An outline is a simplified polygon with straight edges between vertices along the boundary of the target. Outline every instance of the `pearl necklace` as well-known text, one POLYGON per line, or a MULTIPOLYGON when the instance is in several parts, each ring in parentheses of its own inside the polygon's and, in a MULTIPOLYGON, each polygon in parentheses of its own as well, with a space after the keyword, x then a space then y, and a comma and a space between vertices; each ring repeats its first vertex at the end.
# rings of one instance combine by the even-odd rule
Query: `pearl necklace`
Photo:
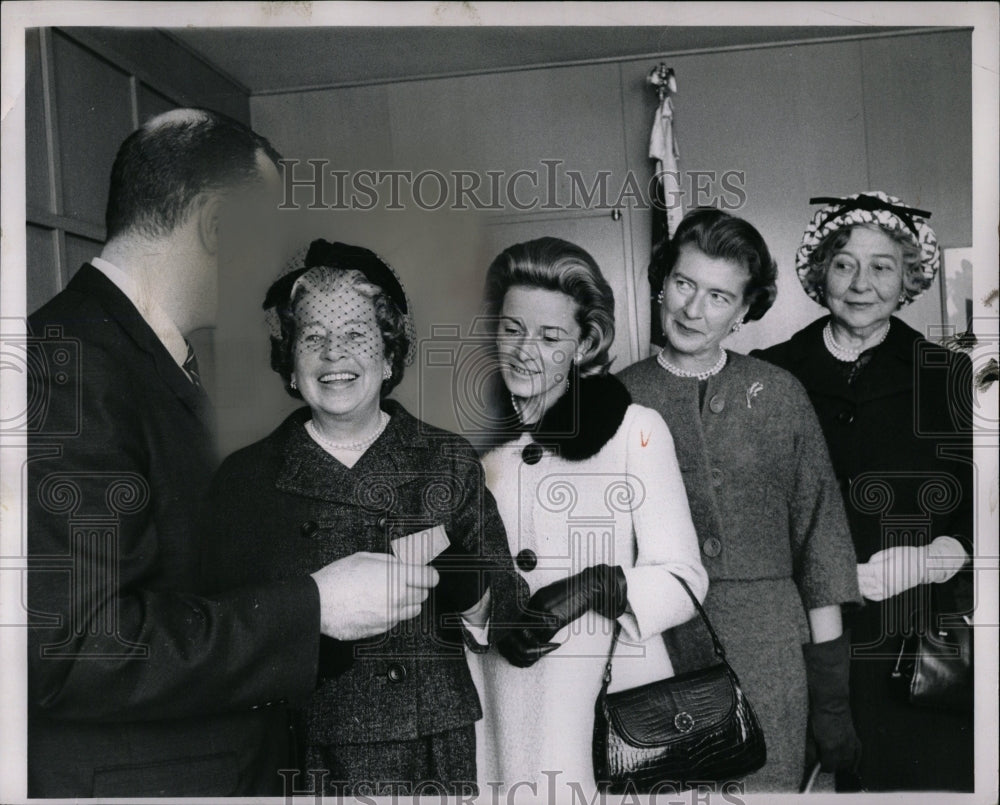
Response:
POLYGON ((380 410, 380 420, 378 426, 372 435, 361 441, 350 443, 338 443, 330 440, 320 434, 313 421, 309 420, 305 426, 308 433, 315 441, 325 448, 336 451, 363 451, 372 445, 384 431, 390 419, 389 415, 380 410))
POLYGON ((667 359, 663 350, 660 351, 657 356, 657 361, 660 366, 675 376, 683 378, 694 378, 700 381, 705 380, 721 372, 727 362, 727 354, 725 350, 720 348, 720 355, 715 365, 707 370, 700 372, 695 372, 683 369, 673 364, 667 359))
POLYGON ((861 353, 877 346, 884 342, 888 334, 892 322, 887 323, 885 328, 876 342, 867 347, 860 349, 851 349, 845 348, 836 343, 834 338, 830 321, 828 321, 823 329, 823 338, 825 346, 828 351, 836 360, 847 363, 852 363, 858 360, 861 353))

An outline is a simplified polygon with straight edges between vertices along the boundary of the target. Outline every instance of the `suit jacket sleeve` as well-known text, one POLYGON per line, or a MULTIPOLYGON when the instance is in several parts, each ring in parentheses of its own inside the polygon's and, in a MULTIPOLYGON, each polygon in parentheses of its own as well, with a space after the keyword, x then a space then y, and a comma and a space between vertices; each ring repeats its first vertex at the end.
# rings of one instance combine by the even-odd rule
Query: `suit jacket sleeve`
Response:
POLYGON ((841 495, 822 430, 814 410, 803 388, 795 380, 788 396, 792 404, 789 421, 796 430, 794 442, 794 469, 789 504, 789 524, 794 576, 806 610, 842 603, 862 603, 857 580, 857 559, 841 495))
POLYGON ((518 623, 525 609, 528 596, 528 586, 514 567, 505 528, 493 496, 487 487, 483 467, 473 448, 463 441, 453 448, 455 471, 465 491, 462 501, 452 520, 454 532, 462 541, 462 546, 471 556, 481 556, 490 573, 490 604, 488 644, 481 644, 470 635, 465 635, 465 643, 472 652, 484 653, 514 624, 518 623))
POLYGON ((49 388, 48 424, 80 418, 79 435, 67 438, 34 438, 29 447, 28 495, 29 575, 29 684, 31 705, 50 717, 94 721, 144 720, 190 716, 253 707, 281 699, 307 696, 314 686, 319 617, 318 592, 311 578, 249 587, 208 597, 199 594, 195 564, 190 579, 178 579, 176 545, 196 546, 197 534, 177 534, 179 527, 196 524, 194 516, 179 525, 162 523, 163 492, 157 489, 157 478, 169 477, 170 468, 161 467, 151 429, 157 417, 136 408, 114 359, 97 350, 87 355, 86 375, 63 386, 80 389, 80 397, 49 388), (157 532, 172 528, 171 548, 157 532))
POLYGON ((683 578, 699 601, 704 600, 708 587, 708 575, 700 560, 698 540, 691 516, 686 492, 670 431, 660 415, 650 409, 643 409, 633 422, 627 437, 627 469, 629 483, 638 485, 632 517, 636 542, 636 561, 634 567, 624 569, 628 594, 628 611, 618 619, 630 639, 643 641, 691 619, 696 613, 690 598, 674 576, 683 578))
POLYGON ((941 471, 951 475, 957 487, 957 499, 951 498, 954 505, 946 516, 935 518, 933 538, 942 535, 951 536, 960 541, 969 557, 974 556, 973 523, 974 496, 973 489, 973 414, 971 392, 974 383, 972 362, 968 355, 960 352, 947 351, 935 344, 922 340, 917 345, 915 376, 917 380, 915 438, 926 438, 933 434, 940 459, 941 471))

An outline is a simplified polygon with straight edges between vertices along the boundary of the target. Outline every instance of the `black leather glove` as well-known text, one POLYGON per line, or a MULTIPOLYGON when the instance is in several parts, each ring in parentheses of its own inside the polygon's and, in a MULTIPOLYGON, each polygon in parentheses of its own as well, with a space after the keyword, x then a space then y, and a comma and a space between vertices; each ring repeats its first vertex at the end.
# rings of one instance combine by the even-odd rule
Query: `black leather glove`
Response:
POLYGON ((319 681, 338 677, 353 665, 355 641, 343 641, 331 638, 325 635, 320 635, 317 675, 319 681))
MULTIPOLYGON (((849 697, 850 634, 846 632, 834 640, 803 645, 810 705, 809 722, 809 733, 815 744, 822 771, 854 772, 859 765, 862 747, 854 728, 851 715, 849 697)), ((807 754, 813 748, 807 746, 807 754)))
POLYGON ((477 604, 485 594, 490 584, 490 571, 491 563, 484 557, 470 555, 454 545, 450 545, 429 564, 439 572, 440 578, 432 593, 433 604, 438 615, 460 613, 464 612, 477 604))
POLYGON ((521 625, 507 632, 498 644, 498 650, 512 664, 518 667, 528 667, 559 646, 549 642, 558 631, 592 609, 610 619, 616 619, 625 611, 627 603, 627 584, 622 567, 603 564, 589 567, 578 573, 539 589, 528 601, 528 614, 521 625))

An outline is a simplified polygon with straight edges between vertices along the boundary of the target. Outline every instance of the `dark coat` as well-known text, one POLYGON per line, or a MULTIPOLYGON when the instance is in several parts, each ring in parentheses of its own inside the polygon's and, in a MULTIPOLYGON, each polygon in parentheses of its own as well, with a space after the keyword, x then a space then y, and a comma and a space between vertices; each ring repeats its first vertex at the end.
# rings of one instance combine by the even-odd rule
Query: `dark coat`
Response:
MULTIPOLYGON (((935 345, 895 317, 885 341, 875 350, 853 385, 848 385, 842 368, 824 347, 822 332, 829 316, 808 325, 789 340, 761 352, 760 356, 789 370, 803 383, 818 414, 843 496, 859 561, 865 562, 875 552, 894 545, 925 545, 941 534, 957 538, 972 556, 971 362, 968 356, 935 345)), ((963 571, 946 584, 921 586, 882 602, 867 602, 865 608, 848 613, 855 659, 851 668, 854 720, 865 748, 861 779, 871 790, 970 789, 972 784, 972 719, 959 714, 922 711, 907 704, 890 686, 892 667, 905 630, 926 627, 931 594, 936 607, 950 613, 971 609, 971 573, 963 571)))
MULTIPOLYGON (((619 375, 637 403, 657 409, 670 428, 710 582, 704 605, 765 731, 769 759, 764 768, 746 779, 747 792, 795 790, 803 773, 808 706, 802 644, 811 640, 806 611, 829 605, 860 601, 855 558, 840 497, 825 444, 805 391, 792 375, 763 361, 730 352, 724 371, 708 379, 701 407, 697 379, 674 377, 651 358, 628 367, 619 375)), ((674 666, 680 673, 713 661, 703 625, 696 619, 665 633, 674 666)))
MULTIPOLYGON (((214 584, 225 588, 253 581, 294 579, 359 551, 391 553, 390 539, 442 524, 451 542, 470 554, 485 556, 491 568, 492 625, 513 622, 526 591, 513 568, 505 532, 475 452, 464 439, 416 420, 396 402, 388 399, 382 406, 392 417, 385 431, 350 469, 319 447, 303 428, 310 415, 308 408, 299 409, 266 438, 228 457, 215 478, 209 503, 210 533, 222 535, 212 543, 206 562, 214 584)), ((483 715, 463 651, 461 636, 441 627, 432 594, 418 618, 398 624, 386 635, 327 648, 345 660, 334 677, 324 681, 305 710, 306 741, 312 745, 351 744, 410 740, 473 723, 483 715)))
POLYGON ((859 561, 866 561, 873 553, 889 546, 883 524, 886 516, 910 518, 918 528, 898 535, 901 544, 924 544, 942 533, 957 538, 971 552, 972 532, 971 406, 969 400, 972 376, 969 356, 935 345, 897 318, 893 318, 888 336, 853 385, 848 385, 834 358, 827 352, 821 335, 829 316, 807 326, 790 340, 760 352, 759 356, 792 372, 805 387, 818 416, 844 497, 859 561), (879 494, 879 487, 888 482, 892 494, 879 494), (926 488, 927 483, 939 483, 941 488, 926 488))
POLYGON ((200 796, 283 793, 275 770, 287 760, 286 717, 278 700, 307 697, 315 685, 319 620, 318 592, 311 580, 257 584, 243 591, 206 599, 198 585, 197 510, 214 468, 207 398, 189 380, 128 299, 97 269, 85 265, 62 292, 29 319, 34 370, 29 377, 30 422, 28 478, 29 725, 28 744, 29 797, 200 796))

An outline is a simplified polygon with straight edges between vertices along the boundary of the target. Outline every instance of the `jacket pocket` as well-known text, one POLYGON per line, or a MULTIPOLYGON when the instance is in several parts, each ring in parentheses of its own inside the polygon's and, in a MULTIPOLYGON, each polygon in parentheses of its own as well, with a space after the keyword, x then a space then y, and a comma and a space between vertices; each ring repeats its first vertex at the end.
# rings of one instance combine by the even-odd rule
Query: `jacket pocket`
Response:
POLYGON ((236 753, 226 752, 212 755, 141 764, 117 766, 95 769, 92 794, 95 798, 114 797, 155 797, 160 796, 181 797, 232 796, 237 793, 239 774, 236 753))

